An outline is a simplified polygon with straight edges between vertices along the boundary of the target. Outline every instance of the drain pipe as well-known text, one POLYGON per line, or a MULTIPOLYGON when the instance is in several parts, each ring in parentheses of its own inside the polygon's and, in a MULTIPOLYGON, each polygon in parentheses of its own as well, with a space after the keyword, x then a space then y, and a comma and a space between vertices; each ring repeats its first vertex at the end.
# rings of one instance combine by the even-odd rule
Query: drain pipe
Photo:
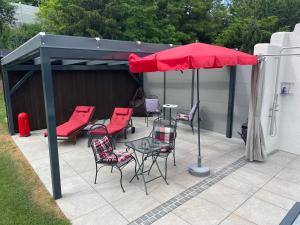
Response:
POLYGON ((271 137, 275 137, 277 134, 277 123, 276 114, 279 110, 278 97, 279 97, 278 90, 279 77, 281 62, 281 58, 283 51, 287 50, 300 49, 300 47, 285 47, 280 50, 280 53, 277 57, 276 55, 277 61, 277 65, 276 78, 274 90, 273 101, 272 107, 270 109, 270 128, 269 133, 271 137))

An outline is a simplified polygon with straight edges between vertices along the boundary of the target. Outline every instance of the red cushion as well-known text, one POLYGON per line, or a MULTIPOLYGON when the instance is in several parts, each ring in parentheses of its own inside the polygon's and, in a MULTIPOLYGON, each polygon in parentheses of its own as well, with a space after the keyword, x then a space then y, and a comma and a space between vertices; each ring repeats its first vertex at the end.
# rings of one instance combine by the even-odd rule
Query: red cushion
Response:
POLYGON ((83 123, 87 124, 90 121, 94 111, 95 107, 91 106, 77 106, 70 118, 69 121, 70 122, 83 123), (89 111, 86 111, 87 110, 89 111))
POLYGON ((114 113, 118 115, 127 115, 129 112, 129 108, 115 108, 114 113))
POLYGON ((109 133, 106 133, 106 130, 103 128, 102 127, 98 128, 95 129, 90 131, 89 133, 93 135, 104 135, 108 134, 112 135, 117 133, 121 131, 121 130, 125 128, 124 125, 116 123, 111 123, 106 126, 107 128, 107 132, 109 133))
POLYGON ((56 128, 57 136, 68 137, 70 134, 84 126, 86 124, 82 123, 70 122, 69 121, 67 122, 63 124, 62 124, 56 128))
POLYGON ((91 107, 87 106, 77 106, 75 109, 76 112, 88 112, 89 111, 91 107))

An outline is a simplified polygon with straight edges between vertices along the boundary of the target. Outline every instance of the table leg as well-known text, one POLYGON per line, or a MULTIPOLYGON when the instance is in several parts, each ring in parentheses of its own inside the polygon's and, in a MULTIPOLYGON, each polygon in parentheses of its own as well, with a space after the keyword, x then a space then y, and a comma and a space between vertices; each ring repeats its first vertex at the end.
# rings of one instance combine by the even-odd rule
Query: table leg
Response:
POLYGON ((161 171, 157 162, 158 155, 158 153, 154 159, 154 161, 158 169, 161 176, 165 181, 168 186, 168 183, 166 179, 166 176, 165 178, 161 171))
POLYGON ((142 154, 142 163, 140 163, 137 157, 136 151, 134 151, 135 156, 138 164, 139 166, 139 168, 136 173, 130 181, 131 183, 132 181, 136 176, 138 179, 138 172, 141 171, 141 175, 144 183, 144 187, 145 189, 146 195, 148 195, 146 183, 144 176, 144 154, 142 154))
POLYGON ((138 174, 141 169, 141 165, 143 164, 140 163, 135 150, 134 149, 135 158, 138 165, 138 169, 135 173, 135 174, 131 179, 129 182, 130 184, 134 178, 137 177, 138 180, 138 174))

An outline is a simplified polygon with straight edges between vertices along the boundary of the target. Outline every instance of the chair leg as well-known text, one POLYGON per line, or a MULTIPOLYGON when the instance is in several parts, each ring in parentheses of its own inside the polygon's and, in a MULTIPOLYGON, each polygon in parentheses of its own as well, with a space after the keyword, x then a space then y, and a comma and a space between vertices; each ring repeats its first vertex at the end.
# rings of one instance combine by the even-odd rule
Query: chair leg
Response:
POLYGON ((168 154, 167 157, 165 159, 165 179, 167 179, 167 166, 168 154))
POLYGON ((89 135, 88 140, 88 147, 92 146, 91 145, 92 139, 93 139, 92 135, 89 135))
POLYGON ((147 128, 148 126, 148 114, 146 119, 147 121, 147 128))
POLYGON ((194 128, 192 124, 191 126, 193 134, 194 136, 194 128))
POLYGON ((95 177, 94 184, 96 184, 97 178, 98 169, 97 166, 97 162, 96 165, 96 172, 95 177))
POLYGON ((119 167, 117 167, 121 175, 120 180, 120 185, 123 191, 124 193, 125 191, 122 184, 122 180, 123 176, 122 171, 119 167))
POLYGON ((113 171, 113 165, 111 168, 111 174, 113 171))
POLYGON ((173 151, 173 156, 174 166, 176 166, 175 153, 175 148, 173 151))

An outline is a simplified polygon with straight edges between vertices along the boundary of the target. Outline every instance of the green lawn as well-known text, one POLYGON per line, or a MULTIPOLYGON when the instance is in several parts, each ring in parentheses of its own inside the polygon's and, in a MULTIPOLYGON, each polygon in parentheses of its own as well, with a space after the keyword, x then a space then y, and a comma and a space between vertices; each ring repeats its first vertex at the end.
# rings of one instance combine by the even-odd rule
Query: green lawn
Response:
POLYGON ((3 91, 0 83, 0 225, 47 225, 49 224, 56 225, 71 224, 65 217, 40 181, 26 160, 14 144, 7 132, 5 117, 5 108, 3 98, 3 91))

